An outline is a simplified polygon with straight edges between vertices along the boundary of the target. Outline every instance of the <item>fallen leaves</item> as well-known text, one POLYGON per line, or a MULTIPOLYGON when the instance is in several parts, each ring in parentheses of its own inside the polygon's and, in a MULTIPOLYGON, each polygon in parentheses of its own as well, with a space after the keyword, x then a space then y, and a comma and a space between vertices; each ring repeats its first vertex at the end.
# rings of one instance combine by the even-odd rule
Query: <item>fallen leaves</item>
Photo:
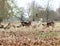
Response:
MULTIPOLYGON (((27 32, 23 31, 14 31, 16 32, 10 31, 0 31, 1 32, 0 35, 1 36, 0 39, 0 45, 5 46, 60 46, 60 38, 56 37, 53 36, 53 37, 49 35, 49 31, 48 33, 46 32, 44 32, 46 33, 37 31, 33 32, 29 31, 30 32, 26 31, 27 32), (45 34, 47 37, 44 37, 45 34), (47 33, 48 35, 49 36, 46 35, 47 33), (42 34, 37 34, 40 33, 42 34), (28 35, 27 36, 27 34, 28 34, 28 35), (42 36, 39 36, 40 35, 42 36)), ((50 33, 51 33, 51 32, 50 31, 50 33)))
MULTIPOLYGON (((60 31, 56 31, 58 30, 54 31, 50 30, 50 28, 46 28, 45 30, 45 27, 43 31, 42 28, 44 27, 38 27, 38 25, 34 24, 33 24, 29 27, 27 27, 23 26, 25 27, 20 26, 17 24, 15 27, 17 28, 10 27, 12 28, 6 29, 0 29, 0 46, 60 46, 60 31), (19 27, 18 29, 17 26, 19 26, 19 27), (37 27, 36 28, 36 26, 37 26, 37 27)), ((14 24, 14 23, 13 22, 13 24, 14 24)), ((16 23, 15 22, 15 24, 16 24, 16 23)), ((40 26, 40 25, 39 24, 39 26, 40 26)), ((41 26, 42 26, 42 25, 41 24, 41 26)))

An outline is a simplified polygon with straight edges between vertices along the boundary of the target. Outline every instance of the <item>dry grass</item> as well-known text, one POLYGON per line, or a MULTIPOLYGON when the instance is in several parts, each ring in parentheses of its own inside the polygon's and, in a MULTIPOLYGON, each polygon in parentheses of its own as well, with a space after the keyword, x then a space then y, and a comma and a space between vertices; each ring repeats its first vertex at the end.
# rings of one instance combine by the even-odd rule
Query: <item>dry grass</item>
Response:
MULTIPOLYGON (((27 27, 22 27, 22 26, 18 28, 16 27, 21 24, 19 23, 14 23, 11 25, 15 25, 15 28, 11 26, 11 28, 9 29, 0 29, 0 46, 60 46, 60 31, 59 33, 60 29, 60 23, 56 23, 54 28, 53 29, 52 31, 52 27, 46 28, 39 24, 39 26, 37 23, 37 25, 33 23, 32 24, 30 27, 25 26, 27 27)), ((4 24, 5 26, 5 23, 4 24)))

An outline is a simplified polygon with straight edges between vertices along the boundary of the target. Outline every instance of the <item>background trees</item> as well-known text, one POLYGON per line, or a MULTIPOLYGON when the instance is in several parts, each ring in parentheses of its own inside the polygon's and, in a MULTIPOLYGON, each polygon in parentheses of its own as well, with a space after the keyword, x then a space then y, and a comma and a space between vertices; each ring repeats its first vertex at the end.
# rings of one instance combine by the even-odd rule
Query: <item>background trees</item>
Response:
MULTIPOLYGON (((0 21, 11 18, 15 17, 19 19, 20 21, 22 17, 23 14, 24 16, 24 13, 27 13, 31 20, 33 21, 37 21, 41 18, 45 19, 44 20, 44 21, 48 21, 48 19, 52 20, 56 18, 57 14, 57 13, 49 8, 50 7, 49 4, 50 1, 47 2, 47 4, 48 4, 46 8, 44 8, 38 4, 34 1, 33 0, 30 4, 26 5, 28 6, 26 10, 22 7, 19 8, 16 3, 16 0, 1 0, 0 3, 0 21), (27 11, 28 12, 26 12, 26 11, 27 11)), ((58 9, 58 11, 59 11, 59 10, 58 9)))
POLYGON ((8 2, 7 0, 1 0, 0 3, 1 4, 0 7, 0 20, 8 19, 10 16, 14 15, 13 12, 13 10, 11 6, 8 2))
POLYGON ((40 19, 38 18, 40 18, 45 15, 42 14, 46 14, 43 12, 45 11, 43 7, 40 6, 34 1, 29 5, 28 10, 29 8, 29 12, 31 16, 33 21, 36 21, 40 19))
POLYGON ((18 17, 18 16, 23 14, 23 8, 18 8, 18 6, 17 6, 15 1, 13 0, 1 0, 0 3, 0 19, 1 21, 7 19, 9 19, 11 17, 18 17))

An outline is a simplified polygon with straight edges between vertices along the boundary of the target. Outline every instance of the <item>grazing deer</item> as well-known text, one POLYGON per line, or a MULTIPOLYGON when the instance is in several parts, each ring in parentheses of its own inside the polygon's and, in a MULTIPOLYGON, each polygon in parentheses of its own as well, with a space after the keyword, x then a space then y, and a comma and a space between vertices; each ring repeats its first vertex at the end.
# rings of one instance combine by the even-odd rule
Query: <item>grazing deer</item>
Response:
POLYGON ((22 17, 21 15, 21 20, 22 22, 21 21, 22 26, 30 26, 31 25, 30 16, 29 15, 25 13, 22 17))
POLYGON ((53 31, 54 25, 55 24, 52 20, 51 22, 47 23, 47 27, 50 27, 51 25, 53 31))
POLYGON ((52 21, 45 24, 42 24, 44 28, 42 29, 46 29, 47 27, 51 27, 53 31, 54 25, 55 24, 54 21, 52 21))
POLYGON ((54 23, 55 24, 52 20, 52 22, 47 23, 47 27, 51 26, 54 27, 54 23))
POLYGON ((22 26, 30 26, 31 24, 30 20, 27 24, 27 22, 21 22, 22 26))

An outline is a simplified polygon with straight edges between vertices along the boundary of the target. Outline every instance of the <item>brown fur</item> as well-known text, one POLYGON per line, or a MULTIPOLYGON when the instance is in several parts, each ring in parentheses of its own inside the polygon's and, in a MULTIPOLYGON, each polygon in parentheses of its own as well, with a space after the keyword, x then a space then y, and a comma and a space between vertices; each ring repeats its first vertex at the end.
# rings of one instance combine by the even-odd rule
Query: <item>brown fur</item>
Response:
POLYGON ((47 23, 47 27, 51 26, 54 27, 54 23, 55 24, 52 20, 52 22, 47 23))
POLYGON ((30 26, 31 24, 31 22, 26 23, 28 22, 21 22, 22 26, 30 26))

